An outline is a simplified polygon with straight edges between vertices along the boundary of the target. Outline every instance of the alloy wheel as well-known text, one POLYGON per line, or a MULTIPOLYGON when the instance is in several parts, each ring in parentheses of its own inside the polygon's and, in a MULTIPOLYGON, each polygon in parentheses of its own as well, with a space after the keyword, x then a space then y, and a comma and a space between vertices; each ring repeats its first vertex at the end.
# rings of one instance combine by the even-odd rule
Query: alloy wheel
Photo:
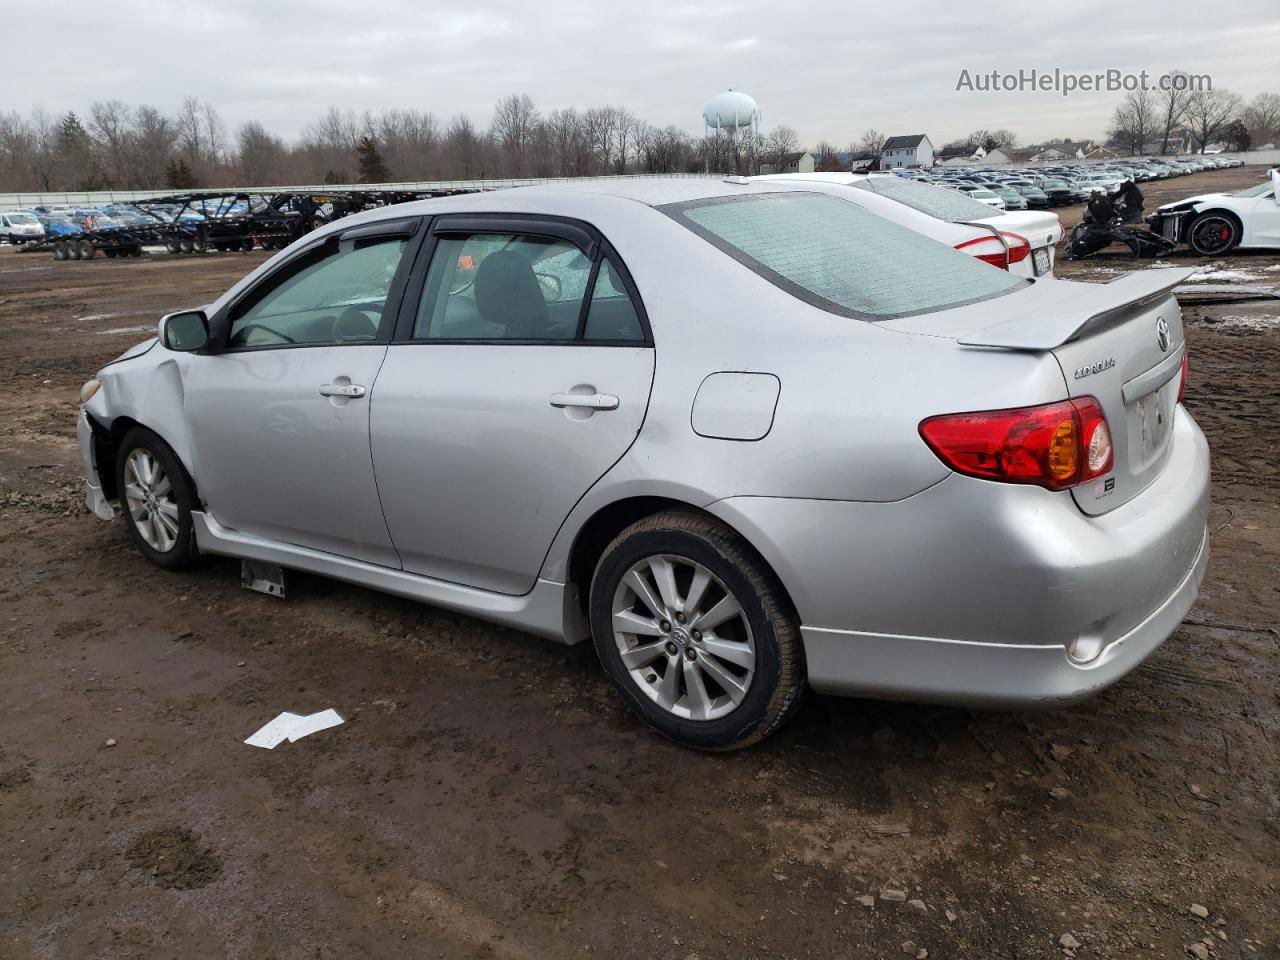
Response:
POLYGON ((612 632, 623 664, 634 684, 658 706, 675 716, 695 720, 715 720, 733 711, 743 700, 751 686, 756 667, 755 640, 741 604, 725 584, 702 564, 681 556, 666 554, 647 557, 632 566, 619 582, 612 603, 612 632))
POLYGON ((176 544, 179 528, 179 509, 172 484, 156 457, 147 449, 139 447, 131 451, 126 458, 124 473, 126 505, 138 533, 149 546, 160 553, 168 553, 176 544))
POLYGON ((1233 224, 1225 218, 1216 216, 1202 219, 1194 227, 1194 245, 1197 251, 1206 254, 1212 254, 1226 251, 1234 243, 1235 229, 1233 224))

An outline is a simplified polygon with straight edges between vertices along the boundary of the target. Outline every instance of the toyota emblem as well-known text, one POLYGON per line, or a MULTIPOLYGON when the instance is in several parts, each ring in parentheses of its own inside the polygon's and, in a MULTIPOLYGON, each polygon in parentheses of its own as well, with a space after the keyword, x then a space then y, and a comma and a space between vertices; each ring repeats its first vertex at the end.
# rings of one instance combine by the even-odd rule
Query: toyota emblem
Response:
POLYGON ((1169 326, 1165 318, 1161 317, 1157 319, 1156 328, 1156 334, 1158 346, 1162 352, 1167 351, 1170 341, 1169 326))

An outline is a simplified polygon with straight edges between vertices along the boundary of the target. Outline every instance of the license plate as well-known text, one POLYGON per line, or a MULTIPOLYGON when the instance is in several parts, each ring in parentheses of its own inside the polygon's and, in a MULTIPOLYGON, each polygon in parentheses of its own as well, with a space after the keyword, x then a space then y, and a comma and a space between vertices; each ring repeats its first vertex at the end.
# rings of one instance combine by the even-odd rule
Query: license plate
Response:
POLYGON ((1164 387, 1143 397, 1138 400, 1138 411, 1141 428, 1141 451, 1143 463, 1148 461, 1162 448, 1170 432, 1173 418, 1172 410, 1166 409, 1165 401, 1171 387, 1167 383, 1164 387))
POLYGON ((1043 247, 1033 250, 1033 270, 1036 277, 1049 273, 1051 269, 1051 261, 1049 247, 1043 247))

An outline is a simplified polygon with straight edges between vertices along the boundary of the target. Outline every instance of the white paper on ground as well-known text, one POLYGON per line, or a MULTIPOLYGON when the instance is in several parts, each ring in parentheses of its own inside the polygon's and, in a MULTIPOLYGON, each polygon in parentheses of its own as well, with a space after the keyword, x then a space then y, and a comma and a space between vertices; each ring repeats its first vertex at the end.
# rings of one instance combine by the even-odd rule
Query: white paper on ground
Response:
POLYGON ((292 743, 312 733, 338 725, 345 721, 333 708, 318 713, 304 716, 289 712, 283 712, 244 741, 246 744, 267 749, 273 749, 287 738, 292 743))

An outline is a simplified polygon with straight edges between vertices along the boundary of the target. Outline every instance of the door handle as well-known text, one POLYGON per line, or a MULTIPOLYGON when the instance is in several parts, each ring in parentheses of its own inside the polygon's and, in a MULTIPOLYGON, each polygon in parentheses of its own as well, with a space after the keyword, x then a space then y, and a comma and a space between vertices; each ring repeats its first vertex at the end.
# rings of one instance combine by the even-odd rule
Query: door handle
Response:
POLYGON ((355 384, 335 382, 319 386, 319 395, 327 397, 359 398, 365 396, 367 390, 364 386, 355 384))
POLYGON ((549 399, 550 406, 557 408, 566 408, 570 407, 604 411, 617 409, 619 405, 619 397, 605 394, 587 394, 553 393, 549 399))

